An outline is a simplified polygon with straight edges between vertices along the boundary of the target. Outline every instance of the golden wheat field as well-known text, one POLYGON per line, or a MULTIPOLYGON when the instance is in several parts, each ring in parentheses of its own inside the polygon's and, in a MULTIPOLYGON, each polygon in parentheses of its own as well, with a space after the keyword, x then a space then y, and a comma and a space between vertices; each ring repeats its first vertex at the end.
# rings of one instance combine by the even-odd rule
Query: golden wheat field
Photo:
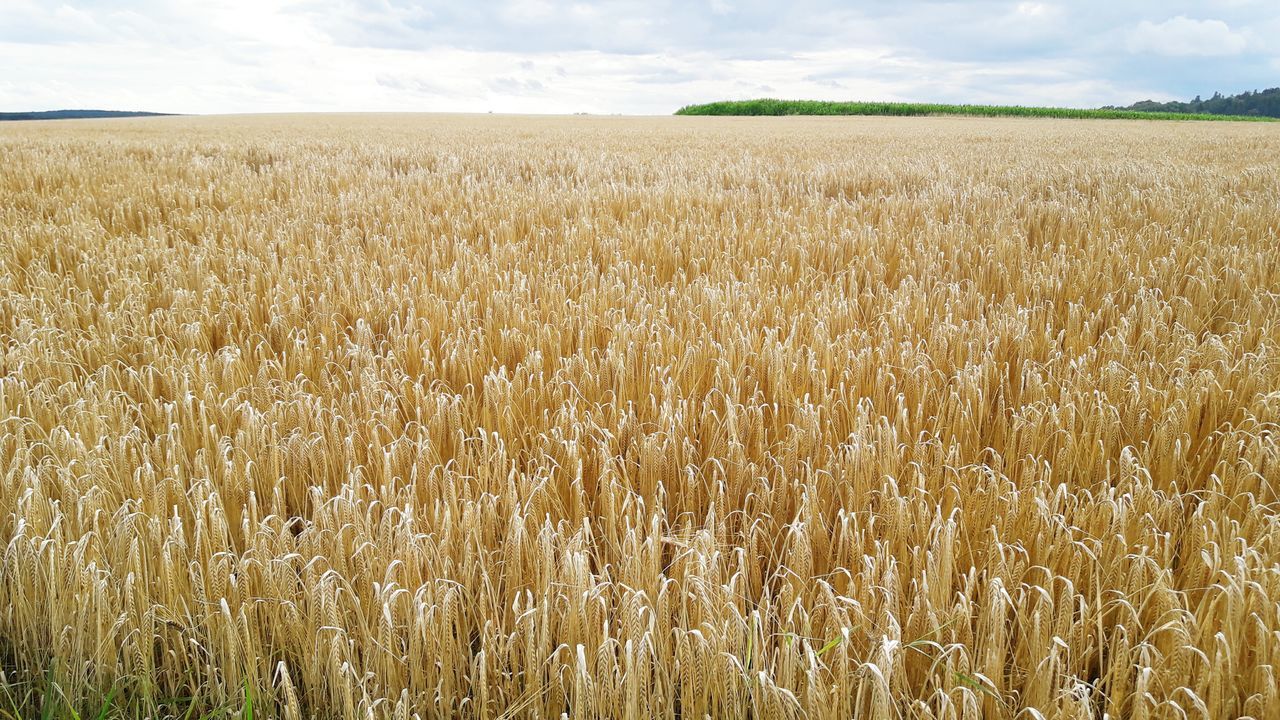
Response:
POLYGON ((1280 699, 1280 133, 1272 125, 970 119, 281 116, 9 124, 0 138, 0 717, 483 718, 1279 718, 1280 699))

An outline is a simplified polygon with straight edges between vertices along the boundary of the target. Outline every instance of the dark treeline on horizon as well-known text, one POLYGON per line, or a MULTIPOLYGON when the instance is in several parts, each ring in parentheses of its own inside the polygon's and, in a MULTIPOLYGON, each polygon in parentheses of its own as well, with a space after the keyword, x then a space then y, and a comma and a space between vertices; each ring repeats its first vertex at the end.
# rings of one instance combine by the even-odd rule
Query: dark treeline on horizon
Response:
POLYGON ((1188 102, 1174 101, 1162 103, 1150 100, 1144 100, 1125 107, 1109 106, 1103 109, 1146 112, 1183 113, 1249 116, 1260 116, 1280 118, 1280 86, 1259 91, 1246 91, 1237 95, 1226 96, 1215 92, 1213 96, 1205 100, 1198 96, 1188 102))
POLYGON ((35 111, 23 112, 0 112, 0 121, 46 120, 67 119, 92 119, 130 117, 168 116, 168 113, 161 113, 137 111, 88 110, 78 109, 71 109, 69 110, 35 111))
MULTIPOLYGON (((963 105, 958 106, 912 103, 836 103, 832 102, 761 100, 703 104, 682 108, 677 114, 930 114, 942 108, 965 109, 962 114, 1039 114, 1057 116, 1071 115, 1104 117, 1106 113, 1158 113, 1166 115, 1217 115, 1280 118, 1280 86, 1259 91, 1246 91, 1236 95, 1223 95, 1217 92, 1207 99, 1197 96, 1189 101, 1160 102, 1148 99, 1125 106, 1107 105, 1096 111, 1069 109, 1013 108, 963 105)), ((46 111, 0 112, 0 121, 115 118, 165 116, 171 113, 85 109, 63 109, 46 111)))

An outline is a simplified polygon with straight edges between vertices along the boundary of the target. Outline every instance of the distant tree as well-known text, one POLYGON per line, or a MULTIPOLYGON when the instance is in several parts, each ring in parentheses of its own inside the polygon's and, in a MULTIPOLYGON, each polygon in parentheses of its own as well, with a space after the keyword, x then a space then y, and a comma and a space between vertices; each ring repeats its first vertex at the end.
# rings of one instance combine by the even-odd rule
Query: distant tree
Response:
POLYGON ((1225 115, 1244 115, 1274 117, 1280 118, 1280 87, 1261 90, 1246 91, 1237 95, 1225 96, 1220 92, 1215 92, 1207 101, 1198 95, 1189 102, 1174 101, 1162 103, 1150 100, 1143 100, 1126 107, 1108 106, 1104 109, 1127 110, 1147 112, 1201 113, 1225 115))
POLYGON ((164 113, 147 112, 73 109, 73 110, 36 111, 26 112, 0 112, 0 121, 37 120, 77 119, 96 119, 134 117, 157 116, 164 115, 164 113))

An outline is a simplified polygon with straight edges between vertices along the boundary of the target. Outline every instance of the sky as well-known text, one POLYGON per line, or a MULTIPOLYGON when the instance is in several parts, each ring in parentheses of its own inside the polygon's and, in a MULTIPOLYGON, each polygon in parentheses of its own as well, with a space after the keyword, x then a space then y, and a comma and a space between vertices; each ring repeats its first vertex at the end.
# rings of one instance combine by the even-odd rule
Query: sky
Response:
POLYGON ((609 0, 600 2, 543 0, 0 0, 0 111, 85 108, 201 113, 325 111, 385 111, 668 114, 686 103, 764 97, 846 100, 962 102, 1090 107, 1148 99, 1167 100, 1280 86, 1280 0, 1181 2, 1177 0, 974 0, 965 2, 790 0, 609 0))

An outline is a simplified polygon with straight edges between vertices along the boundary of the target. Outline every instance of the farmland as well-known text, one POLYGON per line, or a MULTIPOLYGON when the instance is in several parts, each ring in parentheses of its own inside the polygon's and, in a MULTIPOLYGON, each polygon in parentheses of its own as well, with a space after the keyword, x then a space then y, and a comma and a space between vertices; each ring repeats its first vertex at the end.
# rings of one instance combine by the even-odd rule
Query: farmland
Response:
POLYGON ((1280 704, 1280 261, 1280 131, 1266 123, 1178 123, 958 118, 602 118, 323 115, 165 118, 5 125, 0 143, 0 716, 94 717, 753 718, 1273 717, 1280 704))

